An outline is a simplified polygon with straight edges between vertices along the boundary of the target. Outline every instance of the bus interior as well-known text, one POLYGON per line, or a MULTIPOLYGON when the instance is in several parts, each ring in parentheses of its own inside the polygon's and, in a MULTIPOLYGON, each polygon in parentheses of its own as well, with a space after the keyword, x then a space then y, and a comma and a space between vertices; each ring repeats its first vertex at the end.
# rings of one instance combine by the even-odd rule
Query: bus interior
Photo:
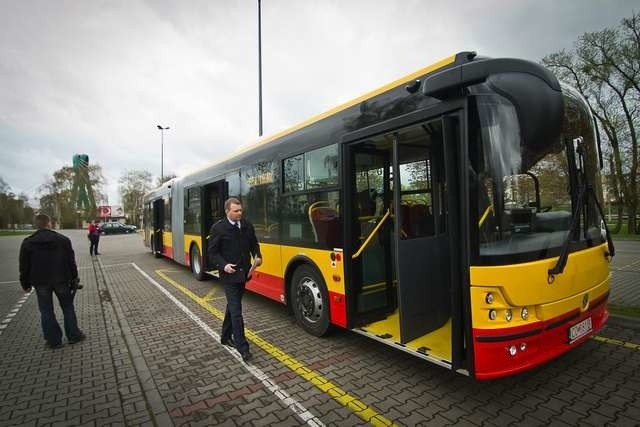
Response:
POLYGON ((447 222, 450 201, 447 192, 447 173, 445 166, 444 120, 437 119, 364 139, 349 145, 347 158, 352 175, 350 188, 346 189, 351 206, 352 282, 347 290, 356 330, 446 363, 452 361, 450 239, 447 222))

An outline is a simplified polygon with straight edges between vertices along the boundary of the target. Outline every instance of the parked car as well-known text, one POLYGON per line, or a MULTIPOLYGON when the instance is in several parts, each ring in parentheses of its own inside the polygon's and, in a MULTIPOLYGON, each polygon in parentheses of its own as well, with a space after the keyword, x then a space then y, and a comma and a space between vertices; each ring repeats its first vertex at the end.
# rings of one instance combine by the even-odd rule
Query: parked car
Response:
POLYGON ((100 234, 121 234, 134 233, 138 230, 136 226, 123 224, 116 222, 109 222, 100 225, 100 234))

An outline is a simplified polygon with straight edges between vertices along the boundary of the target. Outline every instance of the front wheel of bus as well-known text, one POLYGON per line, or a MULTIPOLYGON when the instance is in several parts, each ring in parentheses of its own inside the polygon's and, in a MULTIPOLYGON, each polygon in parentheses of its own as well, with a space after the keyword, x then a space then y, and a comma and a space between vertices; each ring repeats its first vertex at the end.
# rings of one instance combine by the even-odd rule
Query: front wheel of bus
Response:
POLYGON ((203 281, 206 279, 206 275, 204 271, 203 265, 199 250, 197 246, 193 245, 190 252, 190 260, 191 270, 195 278, 199 281, 203 281))
POLYGON ((323 279, 314 269, 307 265, 303 265, 295 270, 292 279, 292 296, 293 308, 297 321, 306 331, 315 336, 322 336, 329 330, 329 302, 327 289, 323 279))

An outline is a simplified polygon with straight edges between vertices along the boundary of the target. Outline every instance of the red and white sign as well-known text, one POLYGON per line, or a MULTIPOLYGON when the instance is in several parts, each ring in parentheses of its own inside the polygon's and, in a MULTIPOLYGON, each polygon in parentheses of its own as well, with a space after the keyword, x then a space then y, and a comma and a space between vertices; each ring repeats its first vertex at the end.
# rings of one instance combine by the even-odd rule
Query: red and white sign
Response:
POLYGON ((98 216, 101 217, 105 218, 111 216, 111 206, 98 206, 98 216))

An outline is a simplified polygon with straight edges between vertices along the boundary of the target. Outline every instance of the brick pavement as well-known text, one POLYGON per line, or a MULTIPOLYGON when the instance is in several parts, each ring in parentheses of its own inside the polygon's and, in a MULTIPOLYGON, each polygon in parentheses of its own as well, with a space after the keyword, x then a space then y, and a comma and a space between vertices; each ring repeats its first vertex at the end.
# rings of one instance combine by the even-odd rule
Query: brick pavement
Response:
MULTIPOLYGON (((212 305, 221 310, 225 305, 216 281, 196 282, 185 269, 169 261, 155 259, 142 248, 135 236, 110 236, 101 240, 102 266, 97 275, 88 256, 77 250, 84 290, 79 291, 76 304, 81 326, 89 336, 89 340, 54 351, 43 348, 35 297, 29 297, 0 337, 1 364, 0 369, 0 425, 299 425, 303 423, 231 355, 130 266, 133 260, 216 332, 221 321, 161 279, 154 271, 161 270, 202 297, 214 290, 212 305)), ((294 325, 294 320, 283 306, 249 293, 244 301, 247 327, 399 425, 544 425, 637 425, 640 418, 640 351, 592 340, 559 359, 527 373, 500 380, 477 382, 342 329, 325 338, 313 338, 294 325)), ((350 408, 343 406, 266 353, 256 348, 254 365, 260 368, 270 379, 328 425, 365 425, 350 408)), ((640 344, 640 329, 608 325, 601 335, 614 339, 640 344)), ((0 285, 0 309, 9 310, 22 293, 0 285)), ((615 272, 611 295, 634 284, 620 283, 615 272)), ((84 242, 77 238, 73 241, 79 248, 84 242)), ((622 256, 634 249, 619 250, 622 256)), ((630 263, 624 264, 626 274, 630 263)))
POLYGON ((624 241, 615 241, 616 255, 611 263, 612 279, 611 293, 609 298, 610 303, 623 306, 640 307, 640 242, 624 241))

